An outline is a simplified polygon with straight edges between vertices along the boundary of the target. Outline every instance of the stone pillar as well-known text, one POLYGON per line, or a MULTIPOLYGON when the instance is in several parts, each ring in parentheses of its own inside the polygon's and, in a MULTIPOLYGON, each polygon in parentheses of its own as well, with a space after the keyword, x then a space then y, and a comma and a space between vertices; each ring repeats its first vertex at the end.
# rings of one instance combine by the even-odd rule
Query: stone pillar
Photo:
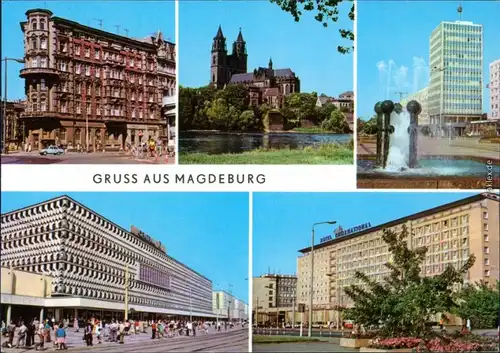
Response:
POLYGON ((6 325, 9 325, 11 321, 11 316, 12 306, 10 304, 7 306, 6 319, 6 325))
POLYGON ((39 315, 40 322, 43 322, 44 318, 44 310, 43 306, 40 310, 40 317, 39 315))
POLYGON ((410 114, 410 125, 408 129, 409 137, 409 168, 414 168, 418 167, 418 155, 417 151, 418 135, 418 116, 422 110, 420 105, 417 101, 413 100, 407 104, 407 110, 410 114))

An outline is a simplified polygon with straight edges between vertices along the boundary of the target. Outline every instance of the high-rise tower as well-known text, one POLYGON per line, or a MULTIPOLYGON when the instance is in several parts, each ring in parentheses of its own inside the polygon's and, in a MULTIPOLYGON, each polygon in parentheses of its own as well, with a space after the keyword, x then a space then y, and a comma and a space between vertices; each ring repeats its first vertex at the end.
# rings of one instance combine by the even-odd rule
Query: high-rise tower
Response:
POLYGON ((461 135, 464 131, 467 122, 479 120, 482 115, 483 73, 483 26, 471 22, 457 21, 454 22, 441 22, 437 28, 433 31, 430 37, 430 66, 431 70, 428 97, 430 124, 437 135, 441 136, 450 134, 455 135, 461 135))
POLYGON ((227 55, 226 40, 224 36, 220 24, 217 33, 213 40, 211 55, 211 78, 210 83, 218 88, 223 88, 228 81, 227 62, 227 55))

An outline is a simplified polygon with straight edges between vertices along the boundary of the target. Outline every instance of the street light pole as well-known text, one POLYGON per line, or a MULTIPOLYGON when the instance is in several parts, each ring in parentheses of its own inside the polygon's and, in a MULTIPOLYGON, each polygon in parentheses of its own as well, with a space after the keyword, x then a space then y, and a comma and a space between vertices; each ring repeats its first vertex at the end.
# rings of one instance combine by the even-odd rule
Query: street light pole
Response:
POLYGON ((311 251, 310 255, 311 259, 310 285, 309 308, 309 314, 308 333, 308 337, 312 337, 312 331, 313 309, 313 297, 314 275, 314 250, 315 228, 316 225, 326 224, 330 224, 332 225, 336 223, 336 221, 328 221, 324 222, 320 222, 314 223, 312 227, 311 240, 311 251))

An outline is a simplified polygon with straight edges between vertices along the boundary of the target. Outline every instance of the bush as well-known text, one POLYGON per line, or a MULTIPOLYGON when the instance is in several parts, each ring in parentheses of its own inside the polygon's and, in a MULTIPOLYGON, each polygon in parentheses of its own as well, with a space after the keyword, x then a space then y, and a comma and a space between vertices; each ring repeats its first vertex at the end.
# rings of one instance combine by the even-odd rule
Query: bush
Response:
POLYGON ((415 350, 420 353, 431 352, 456 352, 460 353, 471 352, 498 351, 498 345, 494 343, 487 344, 474 342, 469 342, 461 340, 446 340, 438 338, 434 338, 423 345, 419 345, 415 350))

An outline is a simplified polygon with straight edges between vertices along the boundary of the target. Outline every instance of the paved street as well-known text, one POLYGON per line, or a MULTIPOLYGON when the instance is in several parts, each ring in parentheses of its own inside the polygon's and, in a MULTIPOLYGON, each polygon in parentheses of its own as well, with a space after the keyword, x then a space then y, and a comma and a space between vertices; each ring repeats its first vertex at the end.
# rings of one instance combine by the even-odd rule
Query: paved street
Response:
MULTIPOLYGON (((98 344, 94 338, 94 346, 90 347, 86 347, 82 338, 83 332, 75 333, 70 329, 68 332, 67 344, 68 348, 67 352, 84 352, 82 351, 97 352, 115 353, 144 351, 149 353, 172 352, 248 352, 248 329, 239 327, 225 332, 216 333, 212 327, 207 335, 199 331, 196 337, 178 336, 174 338, 168 338, 151 340, 150 328, 147 333, 125 336, 125 344, 106 342, 98 344)), ((0 352, 5 353, 17 352, 20 353, 34 351, 34 348, 28 349, 2 348, 0 352)), ((45 343, 45 351, 50 352, 55 351, 51 343, 45 343)), ((2 337, 2 342, 7 338, 2 337)))
POLYGON ((169 157, 166 162, 165 156, 160 157, 157 159, 153 157, 138 158, 124 153, 111 152, 81 153, 70 152, 59 156, 41 156, 35 152, 28 153, 22 152, 10 153, 12 154, 1 155, 1 163, 4 164, 175 164, 175 157, 169 157))

